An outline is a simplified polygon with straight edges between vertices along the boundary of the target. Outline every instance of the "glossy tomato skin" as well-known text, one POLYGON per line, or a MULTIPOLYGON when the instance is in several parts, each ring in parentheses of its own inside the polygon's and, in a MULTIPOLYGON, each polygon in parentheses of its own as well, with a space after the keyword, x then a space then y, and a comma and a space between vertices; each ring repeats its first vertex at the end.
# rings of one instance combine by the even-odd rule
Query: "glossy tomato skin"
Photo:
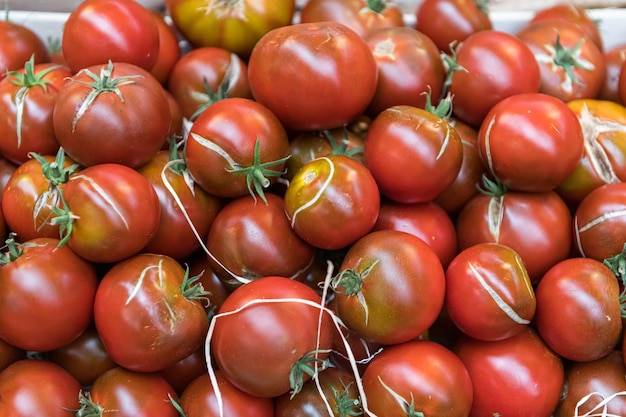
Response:
POLYGON ((512 190, 532 192, 545 192, 553 190, 573 173, 583 154, 584 142, 583 130, 576 115, 562 100, 546 94, 536 93, 527 93, 507 97, 495 105, 486 116, 480 128, 477 141, 479 155, 490 174, 512 190))
POLYGON ((369 128, 365 144, 365 164, 374 176, 382 194, 396 202, 409 204, 430 201, 436 197, 453 183, 461 167, 463 153, 461 140, 455 130, 445 119, 418 107, 399 105, 384 110, 375 118, 369 128))
POLYGON ((69 247, 57 247, 60 240, 52 238, 36 238, 23 243, 21 249, 23 253, 16 259, 0 267, 2 307, 0 317, 0 337, 7 342, 23 349, 37 351, 48 351, 68 344, 78 337, 91 322, 94 299, 98 282, 95 270, 91 264, 77 256, 69 247), (20 317, 19 321, 15 320, 16 315, 20 317))
POLYGON ((602 87, 598 94, 598 99, 612 101, 623 104, 619 96, 619 77, 622 66, 626 60, 626 43, 621 43, 604 52, 605 75, 602 87))
POLYGON ((24 25, 5 19, 0 20, 0 34, 3 40, 0 50, 0 80, 6 76, 7 71, 17 70, 23 67, 33 54, 35 64, 50 62, 50 55, 47 47, 44 41, 32 30, 24 25))
POLYGON ((271 31, 258 42, 251 54, 248 65, 250 87, 254 98, 274 112, 287 128, 301 131, 331 129, 347 124, 361 114, 369 104, 376 90, 378 75, 376 63, 368 46, 358 34, 343 24, 334 22, 294 24, 271 31))
POLYGON ((626 66, 626 62, 624 62, 621 67, 619 76, 618 81, 618 92, 619 98, 621 103, 626 103, 626 69, 625 71, 626 66))
POLYGON ((117 163, 136 168, 146 163, 165 143, 170 124, 170 112, 167 98, 159 81, 146 70, 127 62, 117 62, 84 68, 67 81, 66 85, 58 94, 53 114, 53 128, 58 141, 68 155, 84 166, 89 166, 102 163, 117 163), (92 75, 116 84, 116 91, 101 91, 91 102, 87 99, 89 95, 101 90, 94 83, 92 75))
POLYGON ((163 14, 155 10, 150 10, 151 15, 156 24, 159 41, 159 47, 157 59, 154 65, 150 68, 150 72, 161 84, 166 85, 172 69, 181 57, 181 48, 179 44, 178 34, 170 23, 166 19, 163 14))
POLYGON ((393 417, 401 415, 420 415, 415 412, 425 415, 468 416, 472 401, 472 387, 473 383, 465 366, 455 354, 443 346, 431 341, 413 341, 389 347, 373 358, 363 375, 363 386, 369 409, 379 417, 393 417), (414 414, 408 414, 411 409, 414 414))
MULTIPOLYGON (((287 393, 290 389, 289 375, 292 367, 296 362, 315 351, 320 359, 326 358, 332 345, 333 324, 330 315, 321 312, 318 306, 321 302, 320 296, 304 283, 283 277, 270 276, 255 280, 238 288, 229 295, 214 318, 214 331, 208 335, 206 345, 208 367, 214 365, 223 372, 226 379, 242 391, 260 397, 274 397, 287 393)), ((304 382, 311 377, 307 374, 303 374, 304 382)))
POLYGON ((464 336, 457 343, 454 350, 466 367, 473 384, 473 401, 469 417, 489 416, 493 415, 539 417, 549 416, 555 409, 562 393, 564 378, 564 370, 561 358, 551 351, 531 328, 527 328, 517 335, 498 341, 480 341, 464 336))
POLYGON ((348 246, 369 232, 375 223, 380 209, 380 194, 376 181, 366 167, 352 158, 342 155, 331 155, 318 158, 304 165, 296 174, 287 188, 284 199, 285 203, 285 212, 294 230, 303 240, 320 249, 340 249, 348 246))
POLYGON ((124 62, 136 65, 146 70, 150 70, 157 61, 159 52, 159 34, 157 25, 150 13, 142 4, 126 0, 89 0, 78 5, 69 15, 64 25, 62 37, 62 45, 63 55, 65 60, 74 73, 84 68, 100 64, 105 64, 110 60, 116 62, 124 62))
POLYGON ((97 291, 94 306, 94 321, 99 334, 111 358, 118 364, 128 369, 141 372, 152 372, 160 370, 189 355, 200 346, 206 335, 209 323, 202 303, 207 300, 192 298, 184 286, 185 270, 177 261, 170 257, 154 254, 139 254, 117 263, 103 277, 97 291))
POLYGON ((515 251, 506 246, 495 243, 479 243, 465 249, 454 258, 446 271, 446 306, 448 314, 457 327, 466 334, 476 339, 488 341, 502 340, 522 332, 534 317, 537 303, 534 290, 522 259, 515 251))
POLYGON ((206 362, 204 351, 204 346, 201 346, 186 357, 163 369, 157 372, 166 379, 169 384, 174 388, 177 394, 181 395, 188 385, 201 375, 207 375, 206 362))
POLYGON ((468 36, 458 50, 458 64, 466 69, 454 73, 450 87, 450 92, 453 96, 453 111, 457 118, 473 126, 479 127, 483 119, 491 108, 502 99, 515 94, 539 92, 541 80, 541 76, 539 67, 530 48, 515 35, 493 29, 480 31, 468 36))
POLYGON ((12 364, 0 372, 0 396, 2 400, 0 404, 0 415, 15 417, 39 416, 52 417, 67 417, 69 410, 78 410, 79 406, 78 400, 81 385, 72 375, 56 364, 46 361, 34 359, 23 359, 12 364))

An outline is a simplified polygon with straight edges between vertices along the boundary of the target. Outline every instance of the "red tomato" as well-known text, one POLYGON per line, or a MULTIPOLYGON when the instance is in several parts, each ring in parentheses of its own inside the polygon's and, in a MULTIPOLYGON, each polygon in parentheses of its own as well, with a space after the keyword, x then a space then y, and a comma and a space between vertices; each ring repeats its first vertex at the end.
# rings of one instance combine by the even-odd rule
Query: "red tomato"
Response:
POLYGON ((74 73, 84 68, 97 65, 105 64, 109 61, 133 64, 146 70, 150 70, 157 61, 159 54, 159 32, 156 23, 148 9, 138 2, 126 0, 89 0, 80 3, 69 15, 63 26, 62 47, 64 57, 68 65, 74 73))
POLYGON ((619 98, 621 103, 626 103, 626 60, 622 65, 620 71, 618 82, 618 92, 619 98))
POLYGON ((41 416, 50 417, 68 417, 68 410, 79 410, 79 394, 81 387, 78 381, 70 374, 58 365, 47 361, 32 359, 25 359, 13 363, 0 373, 0 416, 23 417, 41 416))
POLYGON ((363 376, 363 386, 365 397, 362 404, 378 417, 417 416, 438 416, 461 417, 468 416, 472 402, 472 381, 465 366, 455 354, 437 343, 429 341, 414 341, 389 347, 373 358, 363 376))
POLYGON ((535 93, 539 91, 541 80, 541 76, 539 66, 530 48, 515 35, 497 30, 483 30, 468 36, 458 49, 457 64, 465 69, 456 71, 452 75, 449 91, 454 98, 454 114, 461 120, 473 126, 478 127, 488 112, 496 103, 509 96, 521 93, 535 93))
POLYGON ((166 379, 179 395, 186 389, 188 385, 201 375, 208 376, 206 366, 206 360, 204 350, 204 346, 202 345, 188 356, 161 370, 157 372, 166 379))
POLYGON ((498 341, 479 341, 465 336, 460 339, 454 350, 465 365, 473 384, 473 401, 469 417, 493 416, 495 415, 506 416, 547 417, 553 412, 562 394, 564 378, 564 368, 560 357, 552 352, 529 326, 522 332, 514 336, 498 341))
POLYGON ((209 323, 203 304, 207 301, 205 292, 177 261, 167 256, 154 254, 139 254, 116 264, 102 278, 96 294, 94 306, 94 321, 99 334, 111 358, 118 364, 128 369, 141 372, 151 372, 163 369, 188 356, 200 346, 206 335, 209 323))
POLYGON ((27 351, 23 349, 16 347, 0 339, 0 372, 2 371, 10 365, 15 362, 22 359, 26 359, 27 351))
POLYGON ((431 326, 438 316, 444 303, 445 285, 445 276, 443 268, 436 254, 424 241, 412 234, 396 230, 379 230, 366 235, 351 246, 331 284, 334 294, 333 302, 338 315, 346 326, 368 341, 383 344, 398 344, 417 338, 431 326))
POLYGON ((238 288, 229 295, 214 318, 214 331, 207 336, 207 356, 208 366, 212 366, 214 360, 217 368, 221 370, 228 381, 244 392, 260 397, 275 397, 292 390, 298 390, 298 380, 302 383, 312 377, 302 369, 324 368, 321 361, 327 358, 332 344, 333 327, 330 316, 320 310, 321 298, 306 284, 283 277, 270 276, 255 280, 238 288))
POLYGON ((163 147, 170 124, 170 112, 167 98, 160 83, 147 71, 135 65, 122 62, 91 66, 83 69, 68 80, 66 85, 58 94, 53 114, 53 128, 57 139, 67 154, 82 165, 87 166, 103 163, 117 163, 136 168, 144 164, 159 150, 163 147))
POLYGON ((619 77, 622 66, 626 60, 626 42, 615 46, 607 51, 604 52, 605 74, 603 84, 598 94, 598 99, 604 100, 608 100, 624 104, 619 97, 619 77))
POLYGON ((348 246, 369 232, 375 223, 380 209, 380 194, 375 180, 368 169, 356 160, 344 155, 330 155, 315 159, 302 167, 290 182, 284 197, 286 214, 295 232, 304 240, 317 248, 326 249, 340 249, 348 246))
POLYGON ((486 116, 480 128, 477 141, 478 152, 489 173, 500 181, 511 190, 533 192, 546 192, 554 189, 571 175, 582 157, 585 140, 583 134, 583 130, 575 113, 561 100, 549 95, 537 93, 527 93, 507 97, 495 105, 486 116))
POLYGON ((0 79, 6 76, 7 72, 23 68, 25 63, 34 55, 34 63, 37 64, 50 62, 50 56, 46 45, 42 39, 31 29, 21 24, 7 20, 0 20, 0 37, 3 41, 0 45, 0 79))
POLYGON ((181 49, 179 43, 178 34, 171 23, 159 12, 155 10, 149 10, 157 26, 159 42, 159 47, 157 59, 150 72, 158 81, 165 85, 173 68, 181 56, 181 49))
POLYGON ((253 97, 274 112, 287 128, 304 131, 335 128, 350 122, 363 112, 369 104, 376 90, 378 75, 376 62, 368 46, 360 36, 345 25, 335 22, 320 22, 295 24, 273 30, 265 35, 256 45, 249 59, 249 81, 253 97))
POLYGON ((421 108, 400 105, 389 108, 381 112, 373 121, 369 128, 365 144, 365 163, 375 179, 383 195, 397 202, 404 203, 414 203, 431 201, 453 183, 460 169, 463 155, 462 144, 458 134, 442 115, 438 115, 421 108))
POLYGON ((461 331, 473 338, 486 341, 501 340, 518 334, 524 330, 534 317, 537 303, 531 281, 521 257, 509 247, 495 243, 479 243, 465 249, 454 258, 446 271, 446 308, 451 319, 461 331))
POLYGON ((92 265, 78 256, 69 247, 58 247, 59 240, 51 238, 37 238, 18 244, 11 235, 6 243, 8 247, 6 252, 2 254, 0 273, 0 337, 7 342, 23 349, 37 351, 48 351, 67 345, 80 336, 91 322, 94 299, 98 282, 95 270, 92 265))

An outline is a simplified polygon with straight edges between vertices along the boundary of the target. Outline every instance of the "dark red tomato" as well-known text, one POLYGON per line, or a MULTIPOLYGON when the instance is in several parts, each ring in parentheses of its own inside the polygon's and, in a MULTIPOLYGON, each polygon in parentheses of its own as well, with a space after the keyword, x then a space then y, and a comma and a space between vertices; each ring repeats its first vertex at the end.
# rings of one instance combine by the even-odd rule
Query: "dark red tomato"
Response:
POLYGON ((230 292, 211 267, 207 256, 204 250, 199 250, 190 257, 182 261, 184 265, 189 265, 189 276, 200 276, 199 281, 205 290, 211 294, 207 295, 209 303, 205 305, 205 309, 211 316, 219 310, 220 306, 227 297, 230 292))
POLYGON ((368 46, 358 34, 343 24, 335 22, 294 24, 273 30, 265 35, 256 45, 249 59, 249 81, 253 97, 274 112, 287 128, 303 131, 336 128, 348 123, 362 113, 369 104, 376 90, 378 75, 376 62, 368 46))
POLYGON ((302 280, 306 271, 313 263, 316 251, 314 247, 300 238, 291 226, 285 214, 285 204, 283 198, 271 193, 265 194, 266 204, 259 203, 251 196, 245 196, 232 200, 223 207, 217 215, 206 238, 207 255, 212 269, 229 289, 233 289, 252 280, 271 275, 277 275, 302 280))
POLYGON ((618 83, 618 93, 620 100, 621 103, 626 103, 626 63, 625 61, 622 65, 619 76, 618 83))
POLYGON ((486 341, 501 340, 522 332, 534 317, 537 302, 530 278, 522 259, 512 248, 496 243, 479 243, 465 249, 454 258, 446 271, 446 308, 451 319, 461 331, 473 338, 486 341))
MULTIPOLYGON (((168 90, 164 90, 165 96, 166 96, 170 112, 170 127, 167 134, 167 138, 174 138, 177 142, 181 142, 183 138, 184 130, 184 125, 185 121, 182 112, 182 110, 179 104, 174 98, 172 94, 168 90)), ((169 141, 163 143, 162 149, 169 149, 169 141)))
POLYGON ((620 253, 626 241, 626 183, 620 182, 603 185, 589 193, 581 202, 574 213, 573 222, 574 240, 577 252, 582 256, 602 261, 620 253))
POLYGON ((614 350, 602 358, 587 362, 571 362, 566 369, 566 388, 553 417, 589 416, 594 415, 618 416, 626 415, 626 398, 624 394, 626 390, 626 381, 624 377, 626 369, 621 351, 614 350))
POLYGON ((235 198, 250 194, 260 196, 263 200, 264 189, 268 188, 281 175, 288 152, 289 143, 286 131, 274 114, 266 107, 254 100, 234 97, 216 102, 201 113, 192 125, 185 147, 185 159, 190 175, 200 187, 210 194, 227 198, 235 198))
POLYGON ((0 45, 0 79, 6 76, 7 72, 23 68, 25 63, 33 56, 35 64, 45 63, 50 62, 50 56, 45 42, 31 29, 22 24, 6 20, 0 20, 0 38, 4 40, 0 45))
POLYGON ((338 315, 346 326, 368 341, 387 345, 407 342, 418 337, 432 325, 438 316, 444 303, 445 285, 445 273, 437 255, 423 240, 412 234, 396 230, 380 230, 369 233, 352 245, 345 256, 336 276, 331 281, 335 306, 338 315))
POLYGON ((440 416, 459 417, 468 416, 472 402, 472 381, 465 366, 455 354, 443 346, 431 341, 414 341, 389 347, 373 358, 363 375, 363 387, 364 391, 363 408, 369 410, 379 417, 416 416, 440 416))
POLYGON ((22 359, 26 359, 26 350, 14 346, 0 339, 0 372, 2 371, 10 365, 15 362, 22 359))
POLYGON ((380 209, 380 194, 375 180, 368 169, 359 162, 345 155, 330 155, 315 159, 302 167, 290 182, 284 197, 286 214, 295 232, 304 240, 317 248, 326 249, 340 249, 348 246, 369 232, 375 223, 380 209))
POLYGON ((585 144, 582 157, 572 174, 556 188, 556 191, 570 207, 576 208, 587 194, 602 185, 626 180, 626 131, 626 108, 618 103, 604 100, 584 99, 578 99, 567 103, 577 116, 583 132, 585 144))
POLYGON ((147 71, 135 65, 123 62, 112 63, 92 66, 80 71, 68 80, 64 88, 58 93, 53 115, 53 128, 57 139, 67 154, 85 167, 101 163, 117 163, 136 168, 144 164, 159 150, 163 147, 170 125, 170 113, 168 101, 159 82, 147 71))
POLYGON ((66 345, 46 353, 46 359, 59 365, 75 377, 83 387, 91 386, 95 379, 105 372, 117 366, 108 354, 94 325, 90 325, 77 339, 66 345))
POLYGON ((602 85, 605 74, 604 59, 602 51, 586 34, 582 28, 575 23, 565 20, 540 20, 529 23, 516 34, 532 50, 540 68, 541 82, 540 92, 551 95, 565 101, 583 98, 595 98, 598 94, 602 85))
POLYGON ((478 152, 488 172, 511 190, 533 192, 543 192, 552 191, 573 173, 582 156, 585 141, 581 125, 575 113, 561 100, 549 95, 538 93, 527 93, 507 97, 495 105, 486 116, 480 128, 477 140, 478 152))
POLYGON ((0 415, 4 417, 30 417, 34 416, 49 417, 68 417, 68 410, 79 410, 79 394, 82 386, 72 375, 56 364, 47 361, 32 359, 25 359, 13 363, 0 373, 0 415))
POLYGON ((68 68, 49 63, 35 65, 33 59, 25 63, 23 69, 10 72, 0 82, 0 129, 3 133, 0 143, 0 153, 6 158, 16 164, 20 164, 28 160, 30 152, 46 155, 56 153, 59 148, 59 144, 54 133, 52 122, 52 116, 58 92, 66 84, 66 79, 72 75, 68 68))
POLYGON ((99 334, 111 358, 118 364, 134 371, 149 372, 161 370, 186 357, 199 348, 205 338, 209 323, 203 304, 207 302, 205 292, 177 261, 170 257, 154 254, 139 254, 116 264, 102 278, 96 294, 94 306, 94 321, 99 334))
POLYGON ((126 0, 89 0, 81 3, 70 13, 63 26, 62 47, 64 58, 71 69, 75 73, 84 68, 96 65, 105 64, 109 61, 129 63, 149 71, 155 64, 159 56, 159 33, 157 25, 148 9, 138 2, 126 0))
POLYGON ((378 82, 376 92, 366 112, 374 117, 387 108, 397 105, 409 105, 422 108, 426 106, 428 94, 437 102, 442 93, 445 76, 445 69, 437 45, 426 35, 409 27, 393 27, 371 31, 365 39, 373 54, 378 67, 378 82))
POLYGON ((160 219, 156 233, 142 250, 143 252, 163 254, 178 259, 189 256, 199 249, 223 203, 221 199, 207 193, 191 180, 185 164, 176 148, 170 150, 160 150, 148 163, 137 169, 154 187, 160 203, 160 219))
POLYGON ((166 19, 163 14, 155 10, 149 10, 155 22, 158 30, 159 46, 157 60, 150 70, 150 72, 161 84, 166 85, 172 69, 179 59, 182 53, 179 43, 178 34, 172 25, 166 19))
POLYGON ((603 84, 598 94, 598 99, 612 101, 624 104, 619 97, 619 77, 622 66, 626 60, 626 43, 621 43, 604 52, 605 74, 603 84))
POLYGON ((496 103, 509 96, 522 93, 535 93, 539 91, 541 80, 541 76, 539 66, 530 48, 515 35, 497 30, 483 30, 468 36, 458 49, 457 64, 465 69, 455 71, 451 79, 450 92, 454 98, 453 103, 454 114, 461 120, 475 127, 479 127, 487 113, 496 103))
POLYGON ((378 218, 372 230, 392 229, 412 234, 423 240, 437 255, 444 269, 457 254, 457 241, 454 223, 442 207, 433 201, 411 204, 401 204, 388 201, 382 201, 378 218))
POLYGON ((514 336, 498 341, 480 341, 467 337, 461 337, 454 350, 465 365, 473 384, 473 401, 469 417, 492 416, 508 416, 547 417, 554 411, 562 393, 564 378, 564 370, 561 358, 552 352, 531 328, 527 327, 524 331, 514 336))
POLYGON ((374 0, 310 0, 305 2, 300 12, 300 22, 305 23, 309 23, 327 21, 333 21, 341 23, 352 29, 362 37, 366 37, 371 33, 381 28, 400 27, 404 26, 404 18, 401 10, 395 3, 386 1, 374 0))
POLYGON ((95 270, 92 265, 78 256, 69 247, 58 247, 59 240, 51 238, 37 238, 18 244, 11 235, 6 242, 8 247, 2 255, 0 265, 0 338, 19 348, 35 351, 48 351, 64 346, 79 337, 91 322, 95 295, 98 282, 95 270))
POLYGON ((490 30, 494 27, 488 14, 478 6, 479 1, 473 0, 425 0, 420 3, 416 12, 416 29, 431 38, 440 50, 446 53, 451 53, 451 45, 463 42, 469 35, 482 30, 490 30))
POLYGON ((373 121, 369 128, 365 144, 365 163, 375 179, 382 194, 398 203, 418 203, 432 200, 453 183, 460 169, 463 155, 461 139, 452 126, 442 117, 422 108, 401 105, 389 108, 381 112, 373 121))
POLYGON ((0 195, 4 190, 10 178, 16 170, 17 166, 5 158, 0 155, 0 195))
POLYGON ((205 372, 192 381, 182 394, 179 403, 186 417, 274 417, 274 406, 273 399, 254 396, 240 390, 227 380, 222 372, 218 370, 214 372, 215 381, 212 381, 210 375, 205 372))
POLYGON ((569 258, 555 265, 544 275, 536 289, 537 303, 537 312, 535 318, 536 326, 540 336, 553 351, 565 359, 582 362, 597 360, 611 352, 621 340, 622 323, 620 309, 620 290, 615 276, 609 268, 601 262, 590 258, 569 258), (571 323, 571 326, 563 326, 563 323, 571 323))
POLYGON ((78 415, 113 415, 117 417, 180 417, 171 400, 177 398, 175 391, 163 377, 157 373, 141 372, 135 372, 119 366, 109 370, 97 378, 91 387, 87 396, 82 395, 87 401, 83 400, 78 415))
POLYGON ((332 346, 333 323, 330 316, 320 310, 321 297, 304 283, 283 277, 270 276, 255 280, 238 288, 229 295, 214 318, 213 333, 209 332, 207 339, 208 366, 212 367, 214 362, 216 367, 223 371, 225 378, 236 387, 249 394, 261 397, 275 397, 299 388, 297 383, 290 383, 290 374, 295 382, 305 382, 312 376, 304 370, 322 369, 321 361, 326 359, 332 346))
POLYGON ((456 224, 459 249, 463 250, 478 243, 491 242, 509 246, 521 256, 532 282, 537 283, 548 269, 570 255, 572 240, 571 223, 572 217, 567 206, 555 192, 533 193, 511 191, 507 192, 498 191, 491 194, 480 194, 472 198, 459 213, 456 224))
POLYGON ((362 415, 360 397, 353 374, 346 370, 331 367, 319 373, 317 381, 311 380, 307 381, 300 392, 293 397, 288 393, 278 397, 275 404, 275 417, 313 417, 325 415, 332 417, 342 417, 358 415, 362 415))
POLYGON ((180 396, 183 392, 192 381, 202 375, 207 375, 206 360, 203 344, 199 348, 186 357, 163 369, 157 372, 166 379, 180 396))
POLYGON ((116 262, 135 254, 143 249, 157 232, 160 218, 160 205, 158 197, 149 181, 140 173, 124 165, 116 164, 98 164, 85 169, 71 177, 63 189, 67 207, 63 205, 64 210, 50 221, 61 225, 61 235, 70 248, 83 258, 99 263, 116 262))
POLYGON ((248 68, 246 63, 234 53, 220 47, 198 47, 181 56, 172 69, 167 84, 168 90, 179 104, 183 114, 188 120, 195 120, 198 114, 214 102, 227 97, 252 98, 248 81, 248 68))

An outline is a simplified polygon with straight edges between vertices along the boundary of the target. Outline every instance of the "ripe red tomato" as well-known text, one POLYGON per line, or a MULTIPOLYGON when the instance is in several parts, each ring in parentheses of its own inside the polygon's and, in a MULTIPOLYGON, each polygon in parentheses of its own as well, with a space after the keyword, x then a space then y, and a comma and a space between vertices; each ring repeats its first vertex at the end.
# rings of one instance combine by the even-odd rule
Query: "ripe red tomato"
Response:
POLYGON ((161 84, 166 85, 170 74, 173 68, 180 58, 182 52, 179 43, 178 34, 171 23, 167 20, 163 14, 155 10, 149 9, 150 12, 157 26, 159 42, 159 47, 157 59, 155 63, 149 71, 161 84))
POLYGON ((80 3, 69 15, 63 26, 62 41, 63 55, 68 65, 74 73, 84 68, 96 65, 105 64, 109 61, 129 63, 150 71, 159 57, 159 34, 157 25, 148 9, 138 2, 126 0, 88 0, 80 3))
POLYGON ((254 98, 273 112, 287 128, 301 131, 331 129, 347 124, 361 114, 369 104, 375 92, 378 78, 377 65, 369 47, 358 34, 343 24, 335 22, 293 24, 273 30, 262 37, 253 50, 248 63, 250 87, 254 98))
POLYGON ((207 375, 205 354, 204 349, 204 345, 202 345, 188 356, 161 370, 157 372, 166 379, 179 395, 186 389, 188 385, 201 375, 207 375))
POLYGON ((363 406, 379 417, 416 416, 440 416, 459 417, 468 416, 472 402, 472 387, 473 383, 465 366, 455 354, 443 346, 431 341, 412 341, 402 344, 388 347, 372 359, 363 375, 363 387, 365 396, 363 406))
POLYGON ((26 26, 3 18, 0 22, 0 38, 4 40, 0 45, 0 79, 6 76, 7 72, 23 68, 25 63, 34 55, 34 64, 46 63, 50 61, 50 56, 45 42, 32 30, 26 26))
POLYGON ((626 43, 621 43, 604 52, 605 74, 603 84, 598 94, 598 99, 612 101, 623 104, 619 96, 619 77, 622 66, 626 60, 626 43))
POLYGON ((305 382, 312 376, 302 370, 324 366, 319 362, 326 359, 332 344, 333 325, 330 316, 320 310, 321 298, 306 284, 283 277, 270 276, 255 280, 238 288, 229 295, 214 318, 214 331, 207 336, 207 366, 215 366, 223 372, 227 380, 242 391, 260 397, 275 397, 296 389, 296 381, 305 382))
POLYGON ((622 65, 620 71, 618 82, 618 92, 619 98, 621 103, 626 103, 626 60, 622 65))
POLYGON ((153 372, 163 369, 188 356, 199 347, 205 338, 209 323, 204 307, 206 301, 206 293, 175 259, 166 256, 155 254, 139 254, 117 263, 102 278, 95 297, 94 308, 94 319, 96 327, 108 353, 116 363, 128 369, 140 372, 153 372))

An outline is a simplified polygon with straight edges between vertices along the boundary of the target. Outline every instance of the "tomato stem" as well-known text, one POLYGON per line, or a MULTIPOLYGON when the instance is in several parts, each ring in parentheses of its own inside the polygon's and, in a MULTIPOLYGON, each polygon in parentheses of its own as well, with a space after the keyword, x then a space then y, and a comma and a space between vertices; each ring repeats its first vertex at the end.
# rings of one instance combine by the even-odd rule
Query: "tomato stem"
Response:
POLYGON ((180 417, 187 417, 187 416, 182 407, 171 395, 172 394, 168 394, 168 398, 173 407, 174 407, 179 414, 180 417))
POLYGON ((357 154, 363 153, 363 146, 348 149, 349 141, 349 131, 345 125, 343 129, 344 134, 343 135, 341 141, 337 141, 332 133, 328 130, 324 130, 320 133, 328 140, 331 146, 331 150, 330 155, 342 155, 350 157, 354 159, 354 156, 357 154))
POLYGON ((554 47, 553 60, 554 64, 562 68, 570 79, 576 84, 583 84, 574 72, 575 68, 580 68, 586 71, 590 71, 595 68, 593 64, 581 57, 581 48, 585 41, 583 37, 575 46, 569 49, 566 48, 561 44, 559 31, 556 32, 556 41, 554 47))
POLYGON ((106 411, 101 405, 96 403, 92 401, 90 395, 84 393, 82 390, 79 394, 79 401, 80 409, 76 411, 76 417, 102 417, 106 411))
POLYGON ((452 83, 452 79, 454 75, 457 71, 467 71, 467 69, 461 65, 458 64, 458 52, 462 46, 462 43, 458 43, 457 41, 454 41, 449 44, 450 54, 443 52, 440 55, 443 63, 446 70, 446 77, 444 81, 441 95, 440 100, 444 99, 448 96, 448 92, 450 87, 452 83))
POLYGON ((189 276, 189 268, 187 265, 181 286, 181 291, 183 295, 187 300, 192 301, 197 300, 202 302, 206 302, 206 308, 210 305, 209 295, 213 294, 205 289, 200 281, 201 274, 196 275, 192 277, 189 276))
POLYGON ((0 253, 0 265, 4 266, 14 261, 24 254, 25 248, 30 247, 37 246, 37 244, 27 242, 23 244, 18 243, 15 239, 16 235, 16 232, 10 232, 5 242, 6 252, 0 253))
POLYGON ((498 179, 493 179, 489 178, 486 174, 482 174, 482 184, 476 184, 477 189, 483 194, 488 196, 495 197, 500 197, 506 194, 508 188, 503 182, 498 179))
POLYGON ((363 413, 361 407, 361 402, 359 398, 352 398, 349 392, 349 388, 353 383, 351 382, 347 385, 340 379, 341 384, 343 389, 340 391, 334 386, 331 387, 332 392, 336 405, 336 407, 339 417, 356 416, 361 416, 363 413))
POLYGON ((387 1, 383 0, 369 0, 367 1, 368 7, 372 12, 379 13, 379 14, 387 8, 387 1))
POLYGON ((325 359, 319 358, 319 353, 328 353, 331 351, 325 350, 314 350, 304 355, 293 364, 290 371, 289 379, 292 392, 290 398, 293 399, 301 390, 304 384, 304 375, 306 374, 312 377, 317 373, 325 370, 328 366, 328 361, 325 359))

